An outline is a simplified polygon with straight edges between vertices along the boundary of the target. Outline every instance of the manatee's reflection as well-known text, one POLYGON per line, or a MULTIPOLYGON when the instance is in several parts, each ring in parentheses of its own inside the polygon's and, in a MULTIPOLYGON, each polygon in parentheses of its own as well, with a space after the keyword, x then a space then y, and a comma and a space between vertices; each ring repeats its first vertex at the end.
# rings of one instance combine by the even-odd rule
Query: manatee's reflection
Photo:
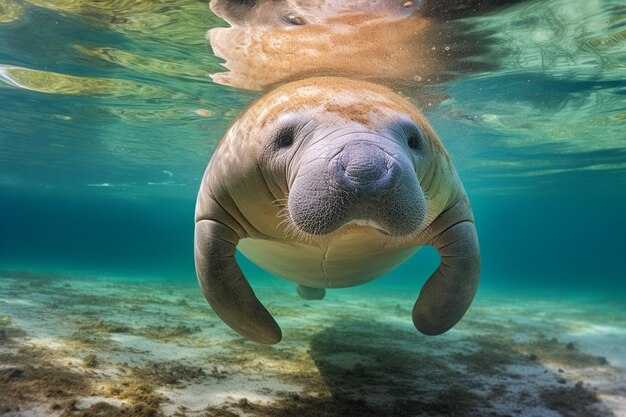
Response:
POLYGON ((230 71, 213 74, 213 79, 218 83, 246 89, 265 90, 281 83, 321 75, 331 75, 370 80, 393 85, 427 85, 442 82, 464 72, 486 70, 491 66, 475 58, 486 52, 485 34, 469 33, 469 25, 450 21, 473 14, 482 13, 513 0, 487 2, 483 1, 387 0, 370 1, 360 0, 333 1, 329 0, 212 0, 210 4, 212 10, 229 23, 231 27, 211 29, 207 34, 215 55, 226 60, 225 67, 230 71))

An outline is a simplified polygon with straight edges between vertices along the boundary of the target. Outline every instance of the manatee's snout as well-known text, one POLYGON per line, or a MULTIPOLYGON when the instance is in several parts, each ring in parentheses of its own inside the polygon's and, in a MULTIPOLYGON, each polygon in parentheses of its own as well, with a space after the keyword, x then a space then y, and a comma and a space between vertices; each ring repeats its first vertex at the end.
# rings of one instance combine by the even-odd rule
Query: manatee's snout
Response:
POLYGON ((396 186, 401 173, 401 169, 398 163, 378 145, 365 142, 358 142, 347 144, 330 165, 330 169, 335 171, 336 179, 338 186, 349 194, 360 195, 367 199, 375 199, 386 192, 391 191, 396 186))
POLYGON ((424 218, 426 210, 426 200, 419 183, 413 163, 401 141, 376 135, 365 135, 371 139, 363 139, 363 135, 348 136, 341 144, 319 144, 334 148, 328 158, 320 157, 313 150, 307 153, 303 167, 298 172, 289 195, 288 207, 290 218, 296 227, 307 234, 322 235, 330 233, 349 223, 371 226, 383 233, 394 236, 408 235, 418 230, 424 218))

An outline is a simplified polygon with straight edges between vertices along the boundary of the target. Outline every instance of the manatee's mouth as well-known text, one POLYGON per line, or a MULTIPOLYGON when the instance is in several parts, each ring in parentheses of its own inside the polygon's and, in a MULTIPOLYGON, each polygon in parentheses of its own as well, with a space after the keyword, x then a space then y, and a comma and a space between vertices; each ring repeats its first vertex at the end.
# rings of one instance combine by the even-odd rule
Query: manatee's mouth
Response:
POLYGON ((399 237, 415 233, 421 227, 426 211, 426 203, 424 195, 418 185, 412 188, 410 184, 397 190, 391 196, 377 198, 368 195, 360 196, 350 195, 330 188, 326 194, 309 195, 308 200, 298 188, 294 189, 290 195, 288 209, 290 219, 297 229, 307 234, 320 236, 330 234, 346 226, 353 225, 363 227, 370 227, 386 236, 399 237))
POLYGON ((368 227, 372 228, 382 234, 386 236, 393 236, 385 230, 382 226, 375 222, 370 220, 353 220, 341 226, 344 227, 354 226, 363 227, 368 227))

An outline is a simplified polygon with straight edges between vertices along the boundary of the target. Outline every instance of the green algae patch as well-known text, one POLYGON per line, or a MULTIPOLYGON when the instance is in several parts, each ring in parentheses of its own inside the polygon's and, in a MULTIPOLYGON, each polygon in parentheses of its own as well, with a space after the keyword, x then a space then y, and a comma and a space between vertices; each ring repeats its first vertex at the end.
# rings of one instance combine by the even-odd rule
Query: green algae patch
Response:
MULTIPOLYGON (((410 399, 411 398, 398 399, 389 404, 385 405, 366 399, 355 399, 340 395, 319 396, 303 395, 295 393, 279 393, 281 397, 278 401, 267 403, 257 403, 243 399, 226 403, 219 407, 209 407, 205 410, 208 416, 223 417, 231 417, 244 415, 258 417, 328 417, 343 416, 376 417, 410 417, 418 415, 423 416, 435 415, 440 416, 473 417, 479 414, 478 408, 482 402, 482 397, 460 388, 449 388, 430 400, 410 399)), ((498 414, 490 414, 497 417, 498 414)))
POLYGON ((45 347, 23 344, 15 352, 5 353, 0 353, 0 363, 11 365, 0 369, 0 414, 17 411, 27 404, 44 402, 51 403, 54 409, 62 409, 70 406, 78 396, 90 395, 91 389, 91 382, 85 374, 71 370, 67 367, 55 365, 56 354, 45 347))
POLYGON ((214 365, 211 376, 221 380, 231 373, 249 376, 263 374, 269 375, 282 381, 316 394, 329 394, 328 389, 309 351, 299 343, 292 341, 281 346, 269 346, 258 344, 241 339, 235 339, 220 343, 220 352, 214 353, 206 358, 207 363, 214 365))
POLYGON ((158 417, 163 416, 161 411, 142 404, 138 404, 119 407, 103 402, 99 402, 90 406, 89 408, 80 410, 74 408, 74 409, 65 410, 60 416, 61 417, 133 417, 158 417))
POLYGON ((121 333, 130 333, 132 330, 132 328, 124 324, 110 321, 100 320, 86 321, 79 325, 79 331, 84 332, 96 333, 100 334, 121 333))
POLYGON ((206 375, 203 369, 199 367, 192 367, 174 361, 170 362, 153 362, 138 368, 132 368, 131 375, 139 380, 146 381, 150 381, 155 384, 160 385, 180 385, 184 381, 191 381, 203 379, 206 375))
POLYGON ((65 338, 65 341, 68 345, 85 350, 98 349, 105 343, 111 348, 114 344, 110 339, 110 335, 116 333, 131 333, 134 329, 124 324, 111 321, 103 320, 84 320, 76 323, 72 326, 76 329, 69 337, 65 338))
POLYGON ((522 363, 526 361, 523 355, 515 350, 515 344, 514 340, 508 337, 482 335, 469 337, 467 340, 478 348, 467 353, 457 353, 451 356, 455 362, 464 365, 469 372, 490 375, 505 375, 510 376, 510 373, 506 371, 506 366, 522 363))
POLYGON ((99 361, 96 355, 94 354, 89 354, 83 358, 83 366, 86 368, 95 368, 99 365, 99 361))
POLYGON ((150 339, 157 341, 167 342, 176 341, 182 338, 187 338, 192 335, 201 331, 200 326, 190 327, 180 323, 175 326, 166 326, 160 325, 143 327, 137 331, 137 334, 150 339))
POLYGON ((595 393, 587 389, 583 386, 582 382, 578 382, 574 387, 568 387, 549 389, 542 391, 540 396, 547 407, 559 413, 564 417, 588 417, 598 415, 598 413, 594 406, 597 405, 600 401, 595 393))
POLYGON ((32 401, 37 401, 44 398, 48 400, 68 400, 80 395, 87 395, 89 391, 89 384, 84 375, 61 367, 48 364, 40 364, 34 365, 22 363, 14 357, 14 367, 0 369, 0 403, 17 405, 32 401))
POLYGON ((608 365, 606 358, 593 356, 579 351, 573 343, 564 343, 555 338, 547 338, 543 337, 532 341, 518 344, 515 346, 518 351, 528 356, 541 362, 547 362, 574 368, 580 368, 596 366, 608 365))
POLYGON ((106 397, 122 400, 126 403, 120 407, 106 403, 97 403, 84 410, 76 410, 64 413, 63 417, 85 417, 94 415, 105 417, 127 416, 132 417, 157 417, 162 416, 161 404, 169 401, 167 397, 155 391, 164 386, 182 387, 184 382, 202 380, 206 375, 201 368, 187 366, 177 362, 152 362, 140 367, 129 368, 126 364, 119 366, 120 372, 127 374, 119 380, 110 382, 101 394, 106 397))
POLYGON ((227 403, 219 407, 209 407, 205 410, 208 416, 215 417, 235 417, 243 414, 256 417, 290 417, 294 416, 305 417, 363 416, 387 416, 379 409, 369 405, 364 400, 353 400, 328 396, 323 397, 303 396, 296 394, 284 394, 284 398, 278 401, 267 404, 256 403, 243 399, 227 403))
POLYGON ((579 351, 573 343, 564 343, 555 338, 540 337, 531 341, 517 342, 513 338, 492 335, 470 336, 467 340, 472 342, 478 349, 467 353, 460 353, 453 355, 454 359, 467 367, 469 371, 493 375, 511 375, 504 369, 508 365, 522 364, 531 361, 542 363, 550 363, 571 368, 579 368, 609 365, 605 357, 596 357, 579 351))
POLYGON ((160 407, 162 403, 167 401, 166 397, 155 392, 158 386, 149 381, 133 378, 127 378, 112 384, 106 391, 106 396, 120 399, 125 401, 129 404, 123 408, 137 416, 158 416, 162 415, 160 407))

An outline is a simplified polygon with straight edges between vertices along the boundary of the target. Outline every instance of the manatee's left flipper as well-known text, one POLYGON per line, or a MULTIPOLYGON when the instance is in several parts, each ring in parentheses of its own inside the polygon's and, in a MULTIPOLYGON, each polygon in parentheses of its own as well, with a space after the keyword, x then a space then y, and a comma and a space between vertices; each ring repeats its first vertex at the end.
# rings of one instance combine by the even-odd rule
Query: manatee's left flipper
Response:
POLYGON ((297 292, 300 296, 302 298, 306 300, 322 300, 326 294, 326 290, 323 288, 317 288, 309 287, 298 284, 296 286, 297 292))
POLYGON ((243 336, 258 343, 271 344, 277 343, 281 340, 282 334, 280 328, 267 310, 257 298, 240 268, 235 258, 236 247, 239 241, 238 235, 229 227, 219 221, 208 219, 196 221, 195 233, 194 254, 197 274, 200 285, 206 299, 220 318, 233 329, 243 336))
POLYGON ((431 245, 438 249, 441 259, 441 263, 439 267, 427 281, 421 291, 413 309, 413 321, 416 328, 421 332, 428 335, 437 335, 445 332, 454 326, 462 317, 471 304, 478 287, 480 272, 480 257, 478 239, 475 226, 472 221, 462 221, 443 231, 431 241, 431 245))

